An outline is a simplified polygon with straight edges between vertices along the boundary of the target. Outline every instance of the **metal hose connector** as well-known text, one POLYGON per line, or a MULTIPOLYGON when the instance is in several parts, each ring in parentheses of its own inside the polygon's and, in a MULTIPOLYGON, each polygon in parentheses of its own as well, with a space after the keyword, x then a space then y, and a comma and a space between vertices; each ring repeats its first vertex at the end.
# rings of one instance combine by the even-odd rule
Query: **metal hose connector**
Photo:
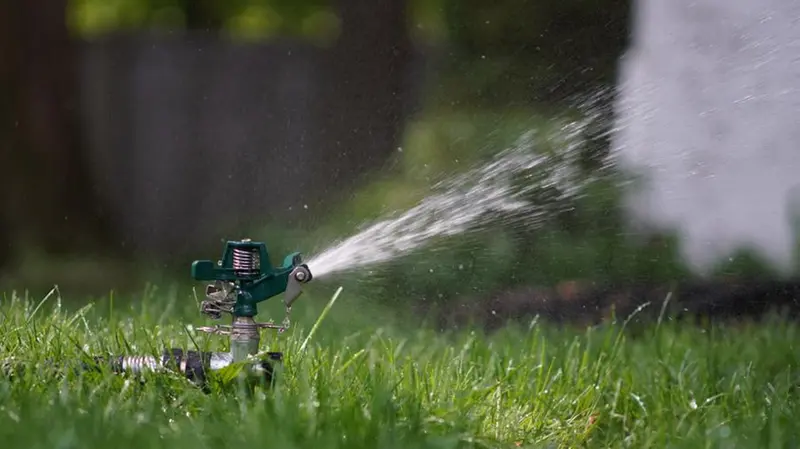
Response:
MULTIPOLYGON (((164 351, 161 358, 140 355, 109 357, 96 356, 89 361, 58 363, 52 360, 46 360, 35 365, 35 369, 43 369, 56 375, 62 375, 67 372, 98 371, 105 365, 114 373, 139 375, 147 373, 165 373, 170 371, 179 374, 207 392, 209 375, 230 366, 235 361, 231 352, 214 352, 184 351, 178 347, 164 351)), ((266 385, 273 386, 275 367, 284 360, 281 352, 270 352, 256 362, 250 372, 266 385)), ((0 377, 13 379, 22 375, 26 370, 27 365, 18 360, 11 358, 0 361, 0 377)))
MULTIPOLYGON (((180 373, 196 384, 206 386, 209 374, 223 369, 235 362, 240 361, 245 354, 235 354, 232 347, 232 352, 209 352, 189 351, 185 352, 179 348, 173 348, 164 352, 160 360, 152 356, 127 356, 119 357, 112 367, 116 372, 140 374, 147 372, 161 372, 168 370, 180 373)), ((273 385, 275 364, 283 362, 283 354, 279 352, 268 352, 266 357, 255 363, 253 372, 260 376, 267 385, 273 385)), ((251 348, 252 340, 248 346, 247 350, 251 348)), ((254 355, 248 351, 248 355, 254 355)))

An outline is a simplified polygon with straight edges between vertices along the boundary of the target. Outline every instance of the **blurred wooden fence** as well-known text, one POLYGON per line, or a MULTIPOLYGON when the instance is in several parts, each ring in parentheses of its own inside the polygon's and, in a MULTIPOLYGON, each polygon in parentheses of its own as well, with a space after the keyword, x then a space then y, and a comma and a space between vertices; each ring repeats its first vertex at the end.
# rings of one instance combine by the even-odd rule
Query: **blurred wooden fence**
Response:
POLYGON ((326 188, 321 170, 339 170, 317 161, 331 161, 330 152, 350 150, 354 154, 393 149, 404 122, 389 114, 376 114, 371 105, 384 106, 387 102, 405 118, 411 113, 430 58, 415 49, 400 88, 389 83, 359 86, 363 96, 342 97, 341 87, 348 76, 342 65, 351 64, 357 56, 298 42, 259 44, 234 43, 203 35, 137 35, 111 37, 82 44, 82 114, 96 188, 101 192, 130 249, 148 252, 181 252, 197 245, 216 245, 226 231, 263 220, 302 219, 311 201, 326 188), (360 131, 362 137, 347 145, 365 147, 338 149, 344 135, 360 131), (364 116, 373 121, 355 129, 364 116))

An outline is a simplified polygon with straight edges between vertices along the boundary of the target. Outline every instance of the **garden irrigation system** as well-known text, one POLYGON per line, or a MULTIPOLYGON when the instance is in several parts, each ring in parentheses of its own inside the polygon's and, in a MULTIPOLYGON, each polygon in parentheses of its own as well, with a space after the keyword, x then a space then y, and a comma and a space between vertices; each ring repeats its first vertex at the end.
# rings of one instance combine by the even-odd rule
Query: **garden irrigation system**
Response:
MULTIPOLYGON (((152 355, 126 355, 115 357, 94 357, 92 363, 82 362, 82 370, 107 364, 116 373, 178 372, 198 385, 207 386, 208 374, 242 362, 244 375, 271 384, 275 365, 282 362, 283 354, 279 352, 259 353, 261 329, 272 329, 283 333, 290 325, 289 317, 292 305, 302 292, 302 286, 313 278, 298 252, 285 256, 282 267, 273 267, 265 243, 244 239, 239 241, 228 241, 219 261, 201 260, 192 262, 191 273, 195 281, 213 281, 205 288, 206 298, 200 305, 200 312, 214 319, 221 319, 224 313, 231 315, 231 324, 197 328, 198 330, 214 334, 230 336, 230 352, 185 351, 179 348, 166 349, 159 358, 152 355), (258 304, 283 292, 286 314, 281 324, 256 322, 255 318, 258 313, 258 304)), ((8 372, 11 365, 7 360, 4 371, 8 372)))

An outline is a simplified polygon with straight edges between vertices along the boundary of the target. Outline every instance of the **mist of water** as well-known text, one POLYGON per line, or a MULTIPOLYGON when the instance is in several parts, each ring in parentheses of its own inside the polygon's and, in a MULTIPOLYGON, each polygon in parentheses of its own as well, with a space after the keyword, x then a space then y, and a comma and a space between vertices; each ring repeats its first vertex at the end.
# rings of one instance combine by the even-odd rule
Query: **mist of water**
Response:
POLYGON ((635 3, 633 43, 623 60, 614 146, 618 165, 641 174, 646 184, 628 198, 632 217, 640 223, 679 230, 687 262, 701 272, 739 248, 750 246, 782 270, 791 268, 794 240, 791 218, 792 191, 800 182, 800 2, 789 0, 641 0, 635 3))
POLYGON ((570 122, 563 127, 561 136, 564 142, 557 155, 544 155, 536 151, 538 136, 533 131, 521 137, 516 145, 501 152, 487 163, 433 185, 431 193, 414 207, 363 227, 360 231, 310 258, 307 264, 317 278, 383 263, 425 247, 438 238, 451 236, 477 229, 500 216, 512 217, 526 226, 535 226, 546 219, 547 210, 526 198, 532 190, 553 186, 560 196, 557 200, 564 200, 576 194, 582 181, 578 175, 569 156, 573 152, 570 143, 577 139, 580 126, 578 122, 570 122), (544 168, 536 181, 521 185, 515 182, 516 176, 538 168, 544 168))

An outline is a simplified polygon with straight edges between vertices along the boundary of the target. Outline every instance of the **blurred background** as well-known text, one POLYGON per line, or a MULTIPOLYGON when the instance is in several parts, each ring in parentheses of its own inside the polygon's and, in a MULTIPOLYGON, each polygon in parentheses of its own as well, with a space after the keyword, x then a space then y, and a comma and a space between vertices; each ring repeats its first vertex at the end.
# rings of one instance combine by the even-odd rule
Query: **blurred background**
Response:
POLYGON ((0 4, 0 149, 3 171, 0 204, 0 271, 4 288, 45 292, 55 284, 73 299, 141 288, 145 283, 188 282, 191 260, 216 258, 224 240, 246 237, 267 242, 275 260, 293 249, 311 253, 355 232, 362 223, 419 202, 434 182, 479 162, 510 146, 529 130, 566 131, 565 123, 580 123, 578 144, 563 145, 558 138, 544 137, 539 144, 550 151, 577 151, 589 183, 582 195, 534 229, 504 220, 462 236, 455 236, 371 270, 370 276, 352 272, 333 280, 372 300, 422 308, 458 303, 458 311, 505 317, 544 310, 559 316, 608 312, 610 303, 664 297, 665 291, 688 282, 687 295, 718 301, 754 288, 742 280, 760 281, 747 301, 793 300, 797 238, 787 210, 800 155, 795 154, 798 68, 793 51, 800 37, 790 21, 800 15, 792 0, 772 0, 754 7, 744 0, 662 0, 645 3, 619 0, 291 0, 15 0, 0 4), (615 134, 631 163, 660 161, 655 195, 637 201, 624 195, 632 170, 624 171, 614 151, 615 134), (713 247, 702 246, 707 235, 731 236, 713 247), (700 180, 716 179, 722 186, 687 180, 690 173, 700 180), (624 93, 624 80, 636 85, 624 93))

